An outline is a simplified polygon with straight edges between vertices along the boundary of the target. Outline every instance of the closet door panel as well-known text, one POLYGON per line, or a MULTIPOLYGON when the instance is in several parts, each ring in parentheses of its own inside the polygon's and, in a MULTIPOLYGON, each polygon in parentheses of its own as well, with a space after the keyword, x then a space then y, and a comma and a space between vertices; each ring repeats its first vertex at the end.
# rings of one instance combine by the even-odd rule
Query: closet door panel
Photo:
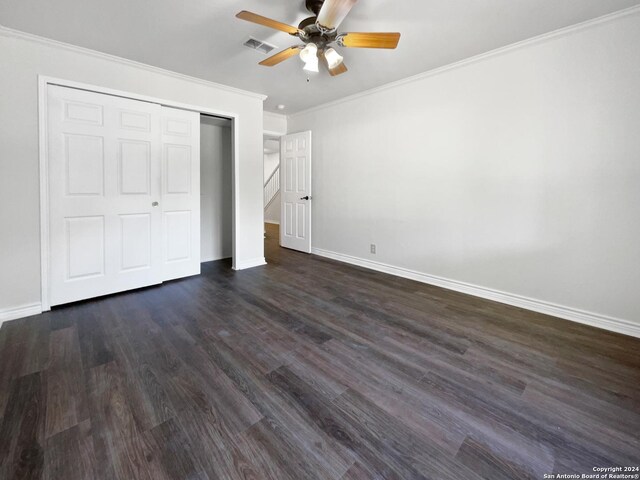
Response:
POLYGON ((200 113, 162 107, 162 183, 163 265, 162 280, 167 280, 200 274, 200 113))
POLYGON ((159 283, 162 279, 162 219, 160 207, 153 204, 161 201, 161 109, 160 105, 59 86, 48 86, 47 120, 49 181, 50 304, 56 305, 159 283))

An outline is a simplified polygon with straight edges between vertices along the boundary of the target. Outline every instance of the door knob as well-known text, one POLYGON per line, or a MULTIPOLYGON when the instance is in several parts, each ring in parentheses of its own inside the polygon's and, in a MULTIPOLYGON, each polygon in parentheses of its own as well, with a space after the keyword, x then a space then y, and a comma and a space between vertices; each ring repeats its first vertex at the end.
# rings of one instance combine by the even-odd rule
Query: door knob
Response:
POLYGON ((156 201, 154 201, 153 203, 152 201, 152 206, 155 207, 156 207, 160 204, 156 201))
POLYGON ((308 196, 301 197, 300 200, 309 200, 310 198, 310 196, 306 195, 308 196))

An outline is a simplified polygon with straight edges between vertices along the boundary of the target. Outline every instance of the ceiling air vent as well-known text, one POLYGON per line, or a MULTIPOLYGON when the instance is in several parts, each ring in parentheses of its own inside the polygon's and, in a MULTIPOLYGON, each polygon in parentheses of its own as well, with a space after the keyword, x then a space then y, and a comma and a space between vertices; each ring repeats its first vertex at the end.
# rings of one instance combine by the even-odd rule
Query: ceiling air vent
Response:
POLYGON ((276 48, 275 46, 269 44, 256 39, 252 37, 248 37, 250 38, 245 42, 244 41, 244 46, 258 51, 266 55, 276 48))

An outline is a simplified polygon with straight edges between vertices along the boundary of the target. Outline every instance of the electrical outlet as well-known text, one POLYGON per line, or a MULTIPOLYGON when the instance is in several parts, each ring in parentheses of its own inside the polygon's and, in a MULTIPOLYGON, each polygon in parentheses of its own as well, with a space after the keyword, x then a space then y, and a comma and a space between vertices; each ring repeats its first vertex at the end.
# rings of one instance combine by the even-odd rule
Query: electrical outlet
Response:
POLYGON ((370 247, 370 253, 372 254, 376 254, 376 246, 375 244, 371 244, 370 247))

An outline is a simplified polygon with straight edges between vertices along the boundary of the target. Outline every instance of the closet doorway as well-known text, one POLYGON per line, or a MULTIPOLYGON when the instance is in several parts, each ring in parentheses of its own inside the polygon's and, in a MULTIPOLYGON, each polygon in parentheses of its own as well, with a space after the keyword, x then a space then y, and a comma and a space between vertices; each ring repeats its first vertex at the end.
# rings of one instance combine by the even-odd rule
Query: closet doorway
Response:
POLYGON ((42 295, 44 311, 52 306, 156 284, 168 280, 199 274, 201 260, 233 256, 235 249, 235 146, 234 117, 213 119, 217 112, 64 81, 40 78, 42 295), (201 162, 201 135, 204 131, 205 163, 201 162), (219 156, 212 146, 213 135, 219 137, 219 156))
POLYGON ((232 254, 232 210, 233 206, 232 187, 233 172, 232 145, 232 123, 230 119, 205 115, 200 115, 200 158, 201 226, 201 239, 200 244, 201 262, 206 262, 230 258, 232 254))

